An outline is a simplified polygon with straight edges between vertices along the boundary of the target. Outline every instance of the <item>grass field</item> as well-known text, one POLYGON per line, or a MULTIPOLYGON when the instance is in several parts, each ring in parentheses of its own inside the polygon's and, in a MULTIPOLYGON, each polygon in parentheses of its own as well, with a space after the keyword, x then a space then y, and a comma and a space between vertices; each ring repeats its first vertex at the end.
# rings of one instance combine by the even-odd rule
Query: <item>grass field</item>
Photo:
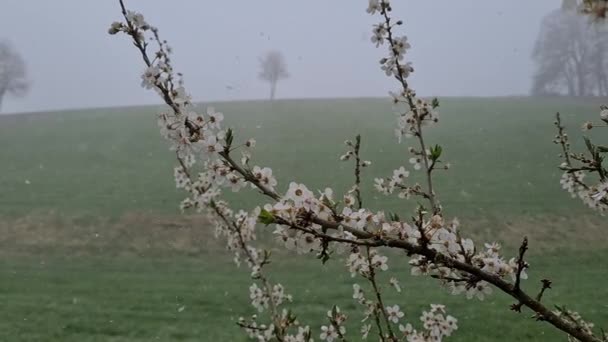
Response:
MULTIPOLYGON (((247 273, 235 271, 228 255, 215 246, 202 218, 178 215, 177 204, 181 198, 172 181, 173 156, 157 133, 155 115, 159 108, 143 107, 0 116, 0 302, 6 304, 0 314, 0 341, 235 341, 246 340, 230 320, 249 313, 247 273)), ((531 237, 532 280, 525 284, 534 293, 539 279, 549 276, 555 283, 546 300, 578 309, 599 325, 607 328, 608 316, 605 261, 608 256, 605 218, 592 214, 559 189, 558 150, 551 142, 554 134, 553 115, 560 110, 575 137, 580 123, 596 117, 598 104, 559 100, 539 100, 523 98, 475 99, 442 99, 441 124, 430 131, 429 139, 444 146, 445 159, 454 167, 437 179, 437 188, 448 215, 460 217, 467 231, 482 239, 505 241, 510 255, 524 234, 531 237)), ((253 162, 272 167, 283 187, 291 178, 306 183, 312 188, 346 189, 351 185, 350 165, 336 160, 343 151, 342 142, 360 132, 363 137, 363 154, 374 163, 364 172, 366 202, 373 208, 385 208, 405 214, 415 205, 381 196, 371 191, 372 178, 387 175, 395 168, 407 164, 406 143, 397 145, 391 131, 395 121, 389 101, 382 99, 346 99, 263 102, 215 103, 240 138, 256 137, 258 144, 253 162)), ((404 307, 414 321, 425 303, 442 301, 459 320, 460 329, 452 341, 554 341, 564 339, 546 326, 528 319, 529 313, 516 314, 507 310, 511 301, 500 294, 477 306, 460 297, 451 297, 424 279, 411 278, 405 263, 392 266, 392 275, 400 278, 406 294, 390 294, 390 300, 404 307)), ((315 261, 285 257, 273 265, 273 278, 279 279, 296 298, 295 308, 303 320, 317 327, 329 305, 337 303, 347 311, 354 308, 350 277, 338 259, 320 269, 315 261)), ((253 192, 229 199, 238 207, 251 207, 260 196, 253 192)))

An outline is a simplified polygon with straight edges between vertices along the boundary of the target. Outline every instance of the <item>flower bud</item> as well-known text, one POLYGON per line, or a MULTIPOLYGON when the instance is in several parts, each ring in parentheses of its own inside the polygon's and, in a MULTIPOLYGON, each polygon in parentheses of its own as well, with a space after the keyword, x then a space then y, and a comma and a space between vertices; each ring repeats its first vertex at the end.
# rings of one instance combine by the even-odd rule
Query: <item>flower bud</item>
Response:
POLYGON ((585 122, 584 124, 583 122, 582 129, 584 131, 591 130, 593 128, 593 124, 590 122, 585 122))
POLYGON ((121 31, 122 31, 123 26, 122 23, 118 22, 113 22, 108 30, 108 32, 110 35, 114 35, 121 31))

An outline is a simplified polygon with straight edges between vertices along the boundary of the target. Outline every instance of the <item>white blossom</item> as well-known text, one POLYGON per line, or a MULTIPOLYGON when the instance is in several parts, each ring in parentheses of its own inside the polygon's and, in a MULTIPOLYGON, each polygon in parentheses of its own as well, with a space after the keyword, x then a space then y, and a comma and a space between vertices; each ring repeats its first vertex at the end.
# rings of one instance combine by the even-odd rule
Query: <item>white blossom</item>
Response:
MULTIPOLYGON (((272 169, 271 169, 267 167, 262 168, 258 166, 254 166, 252 172, 255 178, 262 184, 267 187, 271 190, 274 190, 277 184, 277 180, 274 177, 272 173, 272 169)), ((252 188, 256 186, 252 184, 252 188)))
POLYGON ((331 326, 322 326, 321 329, 320 339, 324 341, 331 342, 338 339, 339 337, 338 332, 333 325, 329 325, 331 326))
POLYGON ((387 33, 386 27, 385 27, 384 23, 380 23, 380 24, 374 26, 372 33, 373 33, 371 39, 372 43, 374 43, 377 47, 383 44, 385 40, 385 37, 387 33))
POLYGON ((161 71, 158 67, 154 66, 149 66, 151 67, 146 68, 141 77, 142 79, 141 86, 146 89, 150 89, 154 88, 158 86, 157 81, 158 78, 160 77, 161 71))
POLYGON ((209 117, 209 127, 211 128, 220 129, 221 127, 221 123, 224 119, 224 115, 220 112, 215 111, 215 107, 208 107, 207 110, 207 114, 209 117))
POLYGON ((296 206, 300 206, 307 200, 313 198, 313 194, 304 184, 300 184, 293 182, 289 183, 289 188, 284 198, 293 201, 296 206))
POLYGON ((255 308, 260 312, 264 311, 265 308, 268 308, 269 300, 268 296, 265 294, 263 290, 258 287, 256 283, 253 283, 250 287, 250 298, 254 307, 255 308))
POLYGON ((492 289, 489 285, 489 284, 483 281, 480 281, 475 284, 474 285, 469 287, 466 291, 466 297, 469 299, 476 297, 480 300, 484 300, 485 297, 491 293, 492 293, 492 289))
POLYGON ((372 326, 371 324, 364 324, 363 326, 362 324, 361 331, 362 339, 367 339, 367 338, 372 326))
POLYGON ((372 14, 372 15, 381 10, 381 2, 386 1, 384 0, 369 0, 368 8, 367 9, 367 13, 372 14))
POLYGON ((409 159, 409 162, 414 165, 413 166, 415 170, 420 170, 422 166, 421 167, 421 163, 422 159, 418 157, 413 157, 409 159))
POLYGON ((393 305, 395 306, 387 306, 386 309, 387 314, 390 321, 394 323, 398 323, 400 318, 404 317, 404 313, 399 309, 401 308, 397 305, 393 305))
POLYGON ((372 257, 371 263, 373 267, 381 269, 383 271, 384 271, 388 270, 388 266, 387 262, 388 258, 385 256, 377 255, 377 254, 372 257))
POLYGON ((143 15, 140 13, 135 12, 131 11, 128 11, 126 15, 127 20, 134 26, 139 29, 146 30, 150 28, 150 27, 145 20, 143 15))

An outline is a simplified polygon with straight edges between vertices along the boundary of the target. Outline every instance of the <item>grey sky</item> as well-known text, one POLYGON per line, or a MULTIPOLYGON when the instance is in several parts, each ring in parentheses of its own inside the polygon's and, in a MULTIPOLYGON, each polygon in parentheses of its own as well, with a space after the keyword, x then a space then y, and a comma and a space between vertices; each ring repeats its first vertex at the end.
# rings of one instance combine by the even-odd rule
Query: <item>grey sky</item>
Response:
MULTIPOLYGON (((200 0, 127 0, 128 7, 143 13, 150 23, 160 28, 162 37, 168 40, 174 49, 174 66, 186 75, 186 85, 195 100, 222 100, 266 98, 268 87, 257 79, 258 57, 270 48, 284 51, 292 78, 279 84, 277 97, 282 98, 384 96, 395 84, 383 74, 377 61, 384 53, 384 48, 376 49, 369 40, 372 26, 378 19, 365 13, 367 0, 224 0, 220 1, 200 0)), ((120 18, 117 0, 2 0, 0 7, 0 38, 10 39, 27 61, 33 86, 29 95, 22 99, 5 98, 4 112, 158 103, 156 95, 139 87, 142 64, 126 36, 109 36, 106 31, 111 22, 120 18)), ((413 45, 409 55, 417 71, 412 78, 414 88, 424 95, 474 95, 481 96, 523 94, 529 90, 531 69, 530 52, 543 15, 559 6, 560 0, 393 0, 396 15, 405 21, 404 29, 413 45)))

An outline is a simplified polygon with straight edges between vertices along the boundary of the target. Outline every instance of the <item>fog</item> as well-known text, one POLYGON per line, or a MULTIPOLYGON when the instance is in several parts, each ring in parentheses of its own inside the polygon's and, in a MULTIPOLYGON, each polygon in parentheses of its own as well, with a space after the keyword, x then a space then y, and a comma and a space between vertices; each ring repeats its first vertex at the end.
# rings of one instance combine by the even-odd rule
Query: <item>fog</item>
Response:
MULTIPOLYGON (((378 18, 366 14, 367 0, 286 0, 228 1, 189 0, 171 1, 149 0, 127 0, 127 6, 144 14, 148 22, 160 29, 161 36, 174 48, 174 63, 177 70, 184 73, 187 87, 196 101, 259 99, 268 97, 268 86, 258 79, 258 57, 272 48, 284 52, 291 77, 278 85, 277 98, 286 98, 384 96, 395 84, 381 72, 377 62, 387 48, 376 49, 370 41, 371 27, 378 18)), ((106 33, 110 23, 121 18, 118 1, 66 0, 48 1, 2 0, 0 7, 0 37, 10 40, 27 62, 33 87, 27 97, 18 99, 7 96, 2 111, 6 113, 70 108, 150 104, 159 103, 155 93, 139 88, 139 75, 143 69, 139 56, 125 35, 111 36, 106 33)), ((495 96, 525 94, 530 90, 532 67, 530 53, 543 16, 560 5, 560 0, 499 0, 417 1, 394 0, 395 17, 403 18, 405 25, 399 29, 407 34, 412 45, 409 55, 416 71, 412 77, 412 85, 422 95, 451 96, 495 96)))

